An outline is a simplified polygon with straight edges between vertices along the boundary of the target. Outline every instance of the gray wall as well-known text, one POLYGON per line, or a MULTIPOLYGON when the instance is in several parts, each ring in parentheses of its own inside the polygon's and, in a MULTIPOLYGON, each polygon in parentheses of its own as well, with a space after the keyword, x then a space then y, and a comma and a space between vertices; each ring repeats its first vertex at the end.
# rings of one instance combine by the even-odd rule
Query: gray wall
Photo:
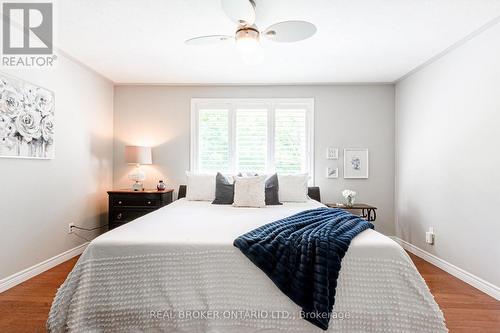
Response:
POLYGON ((154 187, 159 178, 165 179, 168 185, 177 188, 179 184, 185 183, 185 171, 189 169, 190 147, 190 99, 196 97, 245 98, 250 97, 315 97, 315 182, 321 189, 323 202, 338 202, 342 200, 340 192, 346 188, 355 189, 359 194, 358 200, 376 205, 380 209, 376 226, 378 230, 386 234, 394 234, 393 212, 394 172, 394 85, 373 85, 371 86, 207 86, 203 87, 189 86, 115 86, 114 111, 115 154, 114 159, 114 187, 119 188, 126 188, 130 186, 127 175, 133 167, 125 164, 123 159, 124 145, 152 145, 153 149, 153 165, 144 167, 148 177, 146 183, 147 187, 154 187), (342 148, 368 147, 370 151, 370 178, 366 180, 348 180, 342 178, 343 160, 342 148), (328 146, 340 147, 340 159, 336 161, 326 160, 326 150, 328 146), (326 169, 329 165, 339 167, 341 177, 337 179, 325 179, 326 169))
MULTIPOLYGON (((104 222, 107 208, 105 190, 112 186, 112 144, 113 84, 59 53, 55 67, 51 69, 2 69, 5 73, 18 77, 51 90, 55 92, 55 158, 51 160, 14 159, 0 158, 1 185, 0 190, 0 279, 4 278, 86 242, 75 235, 67 235, 68 223, 72 222, 92 228, 104 222)), ((93 237, 92 233, 82 233, 83 237, 93 237)))
POLYGON ((499 23, 433 63, 400 82, 396 86, 396 230, 399 237, 495 285, 500 287, 500 227, 498 210, 500 206, 500 61, 499 23), (433 226, 436 234, 436 242, 433 246, 425 244, 425 229, 433 226))

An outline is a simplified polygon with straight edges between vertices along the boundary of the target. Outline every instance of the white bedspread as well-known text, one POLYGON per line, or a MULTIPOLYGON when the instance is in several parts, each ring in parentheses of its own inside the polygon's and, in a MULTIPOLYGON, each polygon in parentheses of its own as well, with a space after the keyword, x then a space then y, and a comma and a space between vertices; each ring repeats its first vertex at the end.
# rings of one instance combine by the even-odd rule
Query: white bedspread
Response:
MULTIPOLYGON (((49 331, 102 332, 159 331, 168 332, 323 332, 300 317, 300 309, 274 285, 268 277, 248 260, 231 242, 240 235, 266 223, 321 205, 312 200, 307 203, 291 203, 263 208, 239 208, 181 199, 172 204, 104 234, 92 241, 56 295, 48 320, 49 331)), ((343 261, 337 288, 336 300, 328 332, 446 332, 442 314, 423 280, 402 248, 391 239, 373 230, 365 230, 353 240, 343 261)))

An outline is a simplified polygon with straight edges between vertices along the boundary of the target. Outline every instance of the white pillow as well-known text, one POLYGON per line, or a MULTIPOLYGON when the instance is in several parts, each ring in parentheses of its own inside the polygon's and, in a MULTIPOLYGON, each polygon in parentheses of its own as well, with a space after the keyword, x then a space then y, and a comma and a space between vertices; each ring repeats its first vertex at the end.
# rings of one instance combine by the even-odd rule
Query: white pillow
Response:
POLYGON ((304 202, 308 201, 308 182, 309 176, 306 174, 282 175, 278 174, 279 192, 279 200, 282 202, 304 202))
POLYGON ((234 189, 234 199, 233 206, 242 207, 265 207, 265 187, 266 177, 264 174, 263 176, 259 176, 243 177, 235 176, 234 189))
POLYGON ((186 199, 193 201, 213 201, 215 198, 215 182, 216 176, 209 174, 199 174, 188 172, 186 172, 187 180, 187 186, 186 199))

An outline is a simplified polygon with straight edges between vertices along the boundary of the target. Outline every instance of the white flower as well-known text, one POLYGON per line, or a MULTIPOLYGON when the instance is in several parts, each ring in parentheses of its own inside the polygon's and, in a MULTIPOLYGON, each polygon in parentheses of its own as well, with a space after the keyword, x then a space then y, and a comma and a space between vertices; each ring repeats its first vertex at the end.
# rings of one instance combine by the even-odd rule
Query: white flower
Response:
POLYGON ((53 100, 52 95, 50 92, 40 89, 37 94, 36 96, 35 105, 36 109, 40 111, 43 117, 53 113, 53 100))
POLYGON ((9 117, 14 118, 23 110, 23 96, 16 91, 11 89, 6 89, 2 94, 2 104, 0 107, 0 111, 8 115, 9 117))
POLYGON ((355 197, 357 193, 356 192, 352 190, 347 189, 342 192, 343 197, 346 198, 351 197, 351 198, 355 197))
POLYGON ((30 142, 34 139, 37 139, 41 137, 41 127, 40 129, 41 122, 41 118, 40 113, 35 111, 30 110, 26 110, 19 113, 19 114, 15 121, 16 126, 19 133, 23 138, 26 142, 30 142))
POLYGON ((15 140, 14 136, 16 132, 15 124, 14 123, 10 118, 10 117, 3 115, 0 114, 0 145, 4 146, 11 147, 15 144, 15 140))
POLYGON ((54 132, 54 121, 52 115, 47 115, 49 116, 44 117, 41 122, 41 130, 42 136, 45 141, 50 142, 53 140, 54 132))

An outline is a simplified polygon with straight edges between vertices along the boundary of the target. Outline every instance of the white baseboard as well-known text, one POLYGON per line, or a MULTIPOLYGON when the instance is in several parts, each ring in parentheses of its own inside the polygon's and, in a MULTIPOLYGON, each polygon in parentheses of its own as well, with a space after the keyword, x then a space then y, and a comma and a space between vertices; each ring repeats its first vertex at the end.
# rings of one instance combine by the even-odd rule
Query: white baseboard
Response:
POLYGON ((76 256, 81 254, 85 249, 89 243, 87 242, 85 243, 55 256, 33 266, 0 280, 0 293, 5 291, 15 286, 60 264, 76 256))
POLYGON ((392 239, 398 243, 406 250, 415 255, 436 266, 472 286, 491 296, 497 300, 500 300, 500 287, 494 285, 462 269, 416 246, 393 235, 392 239))

